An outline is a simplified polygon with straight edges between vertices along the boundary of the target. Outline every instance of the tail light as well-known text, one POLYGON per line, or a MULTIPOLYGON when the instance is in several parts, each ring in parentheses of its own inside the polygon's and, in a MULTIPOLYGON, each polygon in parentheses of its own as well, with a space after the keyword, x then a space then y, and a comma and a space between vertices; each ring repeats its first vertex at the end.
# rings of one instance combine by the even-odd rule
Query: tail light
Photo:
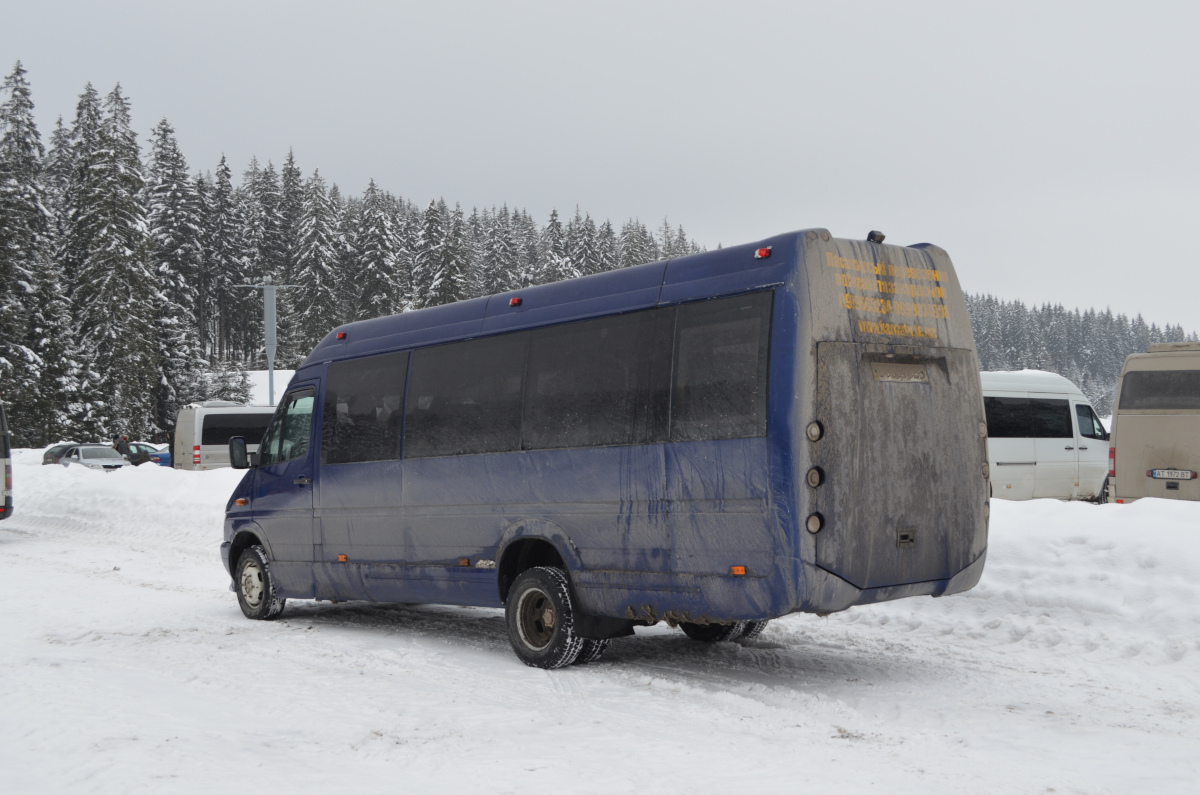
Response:
POLYGON ((1108 477, 1113 478, 1116 476, 1115 467, 1116 456, 1115 447, 1110 446, 1109 453, 1109 468, 1108 477))
MULTIPOLYGON (((12 465, 11 458, 5 458, 4 463, 4 496, 11 494, 12 484, 12 465)), ((0 506, 1 508, 4 500, 0 499, 0 506)))
POLYGON ((199 465, 201 461, 200 445, 195 445, 193 449, 193 465, 199 465))

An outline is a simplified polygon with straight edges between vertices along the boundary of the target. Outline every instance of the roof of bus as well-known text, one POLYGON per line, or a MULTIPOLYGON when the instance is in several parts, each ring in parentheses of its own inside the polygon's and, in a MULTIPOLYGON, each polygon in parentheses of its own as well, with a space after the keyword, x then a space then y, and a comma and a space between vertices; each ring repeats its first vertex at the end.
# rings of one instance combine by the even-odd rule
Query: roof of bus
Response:
POLYGON ((1003 392, 1037 392, 1064 393, 1083 398, 1083 393, 1074 383, 1065 377, 1051 372, 1027 369, 1018 371, 984 371, 980 373, 982 387, 984 394, 1003 392))
POLYGON ((672 303, 696 297, 699 291, 709 295, 740 292, 784 281, 788 266, 794 263, 798 239, 807 229, 747 244, 550 283, 342 325, 329 332, 302 364, 301 369, 320 361, 439 343, 499 331, 520 329, 672 303), (755 258, 757 249, 771 246, 772 252, 767 258, 755 258))

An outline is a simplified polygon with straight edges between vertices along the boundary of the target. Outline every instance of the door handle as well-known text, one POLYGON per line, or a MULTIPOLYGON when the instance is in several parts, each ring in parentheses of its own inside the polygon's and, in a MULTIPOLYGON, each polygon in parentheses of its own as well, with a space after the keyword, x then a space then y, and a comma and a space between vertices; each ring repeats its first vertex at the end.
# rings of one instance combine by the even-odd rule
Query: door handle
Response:
POLYGON ((1076 449, 1072 446, 1067 446, 1063 449, 1070 451, 1076 449))
POLYGON ((311 485, 313 479, 306 477, 302 476, 297 478, 293 482, 294 484, 300 486, 311 485))
POLYGON ((1086 446, 1081 446, 1080 445, 1079 450, 1086 450, 1089 448, 1086 446))

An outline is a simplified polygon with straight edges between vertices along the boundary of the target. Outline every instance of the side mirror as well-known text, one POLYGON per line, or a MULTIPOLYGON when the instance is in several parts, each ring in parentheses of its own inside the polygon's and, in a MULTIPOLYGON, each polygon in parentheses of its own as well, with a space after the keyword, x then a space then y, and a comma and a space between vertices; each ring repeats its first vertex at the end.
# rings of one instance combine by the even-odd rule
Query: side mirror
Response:
POLYGON ((247 451, 245 437, 230 437, 229 444, 229 453, 231 466, 235 469, 248 469, 251 465, 247 451))

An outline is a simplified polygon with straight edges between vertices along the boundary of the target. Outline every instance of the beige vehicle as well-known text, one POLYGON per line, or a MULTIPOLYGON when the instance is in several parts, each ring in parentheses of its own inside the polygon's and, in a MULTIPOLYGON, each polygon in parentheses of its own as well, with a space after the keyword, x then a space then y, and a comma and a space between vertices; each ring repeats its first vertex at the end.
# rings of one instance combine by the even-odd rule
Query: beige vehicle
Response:
POLYGON ((1186 500, 1200 500, 1200 481, 1196 478, 1200 465, 1200 342, 1151 345, 1148 353, 1128 355, 1116 388, 1110 445, 1110 498, 1117 503, 1129 503, 1144 496, 1186 500))
POLYGON ((275 411, 272 406, 248 406, 227 401, 213 401, 188 405, 179 411, 176 424, 172 466, 177 469, 206 470, 230 466, 228 444, 231 437, 237 436, 246 438, 249 452, 254 453, 275 411))

